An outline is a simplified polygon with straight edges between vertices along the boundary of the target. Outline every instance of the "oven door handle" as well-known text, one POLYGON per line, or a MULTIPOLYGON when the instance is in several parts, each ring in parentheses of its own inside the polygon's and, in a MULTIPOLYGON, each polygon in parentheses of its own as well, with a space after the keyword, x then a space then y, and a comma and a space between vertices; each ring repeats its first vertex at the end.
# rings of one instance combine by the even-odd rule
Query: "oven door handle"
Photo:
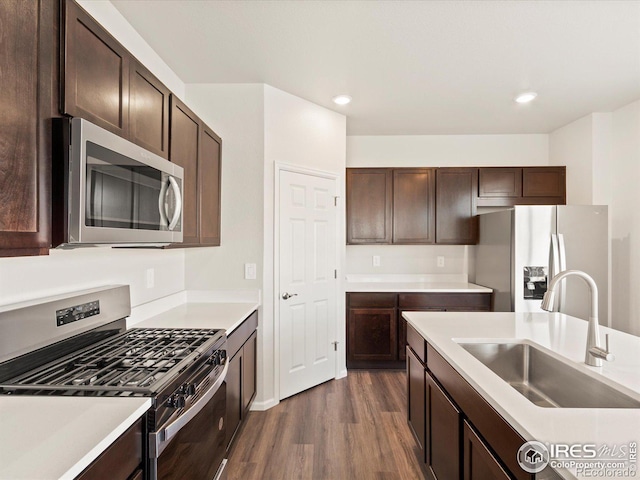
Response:
POLYGON ((198 400, 185 412, 171 423, 157 433, 152 433, 149 435, 150 451, 151 456, 157 458, 162 452, 172 438, 190 421, 200 412, 217 392, 224 381, 225 381, 229 366, 229 361, 226 361, 222 372, 216 380, 198 400))

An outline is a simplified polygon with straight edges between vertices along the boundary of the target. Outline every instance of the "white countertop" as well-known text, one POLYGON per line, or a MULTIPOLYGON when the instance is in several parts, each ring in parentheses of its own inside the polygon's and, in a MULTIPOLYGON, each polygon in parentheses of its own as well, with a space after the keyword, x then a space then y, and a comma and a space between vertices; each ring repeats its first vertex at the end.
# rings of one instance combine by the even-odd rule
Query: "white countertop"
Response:
POLYGON ((432 293, 492 293, 492 289, 471 283, 441 282, 346 282, 346 292, 401 292, 432 293))
POLYGON ((130 326, 134 328, 187 328, 220 329, 226 330, 228 335, 258 308, 258 303, 253 302, 245 303, 195 303, 189 302, 170 309, 130 326))
POLYGON ((0 479, 19 480, 73 479, 95 460, 102 452, 151 407, 151 401, 147 398, 63 397, 0 396, 0 479))
POLYGON ((468 282, 467 274, 382 274, 378 275, 362 274, 350 274, 346 276, 345 288, 346 292, 405 292, 428 293, 492 293, 492 289, 468 282))
MULTIPOLYGON (((640 338, 601 326, 601 335, 610 334, 610 348, 616 357, 614 362, 605 362, 604 367, 588 367, 583 363, 586 341, 587 322, 561 314, 528 313, 424 312, 404 312, 403 315, 424 337, 525 439, 553 443, 593 443, 597 445, 620 445, 635 442, 640 445, 640 409, 596 409, 550 408, 539 407, 531 403, 454 341, 502 341, 518 339, 534 342, 560 355, 580 369, 640 400, 640 338)), ((586 478, 567 470, 557 469, 564 478, 586 478)))

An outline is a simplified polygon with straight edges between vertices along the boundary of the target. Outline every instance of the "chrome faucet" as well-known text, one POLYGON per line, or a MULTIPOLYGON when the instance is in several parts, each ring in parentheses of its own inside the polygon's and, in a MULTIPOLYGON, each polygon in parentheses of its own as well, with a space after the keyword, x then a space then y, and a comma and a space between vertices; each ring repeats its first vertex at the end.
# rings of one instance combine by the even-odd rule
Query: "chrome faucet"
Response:
POLYGON ((585 364, 592 366, 602 366, 603 360, 612 361, 616 358, 609 351, 609 337, 607 333, 606 338, 606 345, 605 349, 600 347, 600 342, 598 316, 598 293, 597 286, 593 278, 584 272, 579 270, 565 270, 553 277, 543 298, 541 309, 548 311, 554 311, 555 291, 558 284, 567 277, 575 275, 583 279, 589 287, 591 304, 588 324, 587 341, 585 355, 585 364))

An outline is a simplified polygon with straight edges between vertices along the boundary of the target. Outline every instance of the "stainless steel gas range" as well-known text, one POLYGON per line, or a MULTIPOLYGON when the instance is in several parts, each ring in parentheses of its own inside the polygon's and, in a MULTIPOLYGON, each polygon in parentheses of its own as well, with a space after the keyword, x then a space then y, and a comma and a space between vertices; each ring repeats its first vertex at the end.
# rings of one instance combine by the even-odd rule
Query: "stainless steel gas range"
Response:
POLYGON ((114 397, 143 396, 152 399, 152 408, 146 413, 145 477, 149 479, 219 479, 224 472, 227 356, 225 332, 221 330, 148 328, 126 330, 126 317, 130 315, 129 286, 109 286, 0 308, 0 394, 11 395, 109 396, 114 397))

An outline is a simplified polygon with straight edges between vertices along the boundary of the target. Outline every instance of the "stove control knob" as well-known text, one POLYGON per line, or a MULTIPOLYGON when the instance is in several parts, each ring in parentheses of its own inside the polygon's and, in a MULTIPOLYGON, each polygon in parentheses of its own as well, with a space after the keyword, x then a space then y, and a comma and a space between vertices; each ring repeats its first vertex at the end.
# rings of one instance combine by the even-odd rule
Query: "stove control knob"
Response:
POLYGON ((176 408, 183 408, 186 404, 184 395, 175 395, 174 399, 173 400, 173 407, 176 408))
POLYGON ((196 391, 196 385, 194 384, 190 384, 186 385, 186 395, 190 396, 195 395, 196 391))

